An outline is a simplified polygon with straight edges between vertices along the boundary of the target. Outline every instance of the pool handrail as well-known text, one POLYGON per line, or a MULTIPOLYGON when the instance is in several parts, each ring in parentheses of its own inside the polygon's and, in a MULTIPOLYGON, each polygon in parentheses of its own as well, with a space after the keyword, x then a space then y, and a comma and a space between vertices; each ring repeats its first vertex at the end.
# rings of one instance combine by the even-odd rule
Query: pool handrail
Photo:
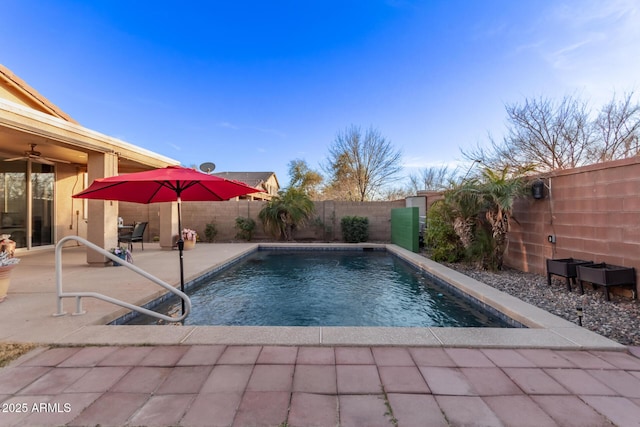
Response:
POLYGON ((59 240, 55 248, 55 271, 57 298, 57 307, 58 311, 53 316, 63 316, 67 314, 63 309, 63 298, 76 297, 76 312, 71 315, 79 315, 87 313, 82 308, 81 297, 87 297, 96 298, 107 302, 121 306, 140 313, 170 322, 179 322, 185 319, 188 315, 191 309, 191 301, 187 295, 169 284, 159 279, 136 266, 118 257, 106 250, 85 239, 78 236, 67 236, 59 240), (181 298, 184 302, 185 306, 184 312, 178 317, 172 317, 141 307, 126 302, 97 292, 63 292, 62 287, 62 249, 65 242, 74 240, 103 255, 111 260, 124 266, 164 288, 181 298))

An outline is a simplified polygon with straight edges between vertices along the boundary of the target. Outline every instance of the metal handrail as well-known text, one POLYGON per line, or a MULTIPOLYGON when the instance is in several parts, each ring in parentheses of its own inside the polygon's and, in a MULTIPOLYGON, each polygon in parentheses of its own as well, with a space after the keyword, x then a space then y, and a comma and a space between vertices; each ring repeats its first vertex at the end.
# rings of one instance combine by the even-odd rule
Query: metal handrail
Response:
POLYGON ((76 297, 76 312, 72 315, 80 315, 86 313, 82 308, 81 297, 90 297, 95 298, 121 306, 137 312, 170 322, 178 322, 184 320, 191 310, 191 302, 188 296, 184 293, 163 281, 153 276, 136 266, 118 257, 102 248, 87 240, 78 236, 68 236, 63 238, 56 244, 55 251, 56 284, 57 294, 57 303, 58 311, 53 316, 62 316, 68 314, 63 309, 62 298, 72 297, 76 297), (79 242, 101 254, 139 274, 171 292, 181 298, 184 302, 185 309, 183 314, 175 318, 122 301, 97 292, 62 292, 62 248, 65 242, 70 240, 74 240, 79 242))

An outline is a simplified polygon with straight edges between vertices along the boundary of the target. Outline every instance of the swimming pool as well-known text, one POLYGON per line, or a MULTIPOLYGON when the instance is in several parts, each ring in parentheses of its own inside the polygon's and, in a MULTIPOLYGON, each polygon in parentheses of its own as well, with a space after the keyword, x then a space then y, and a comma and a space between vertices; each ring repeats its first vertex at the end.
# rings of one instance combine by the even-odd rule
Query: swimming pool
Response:
MULTIPOLYGON (((259 250, 211 277, 204 283, 188 291, 193 307, 191 315, 184 321, 184 325, 269 326, 376 326, 399 327, 509 327, 508 322, 472 303, 445 285, 438 283, 425 274, 393 255, 383 251, 305 251, 259 250)), ((179 310, 179 301, 169 300, 153 309, 166 314, 179 310)), ((156 320, 140 315, 128 324, 153 324, 156 320)))

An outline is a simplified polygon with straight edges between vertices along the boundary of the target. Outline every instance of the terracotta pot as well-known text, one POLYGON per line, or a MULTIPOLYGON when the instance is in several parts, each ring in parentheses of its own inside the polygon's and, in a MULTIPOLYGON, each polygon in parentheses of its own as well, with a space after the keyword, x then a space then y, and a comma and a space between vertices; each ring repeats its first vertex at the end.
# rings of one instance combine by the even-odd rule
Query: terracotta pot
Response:
POLYGON ((195 240, 184 240, 184 250, 189 250, 194 249, 196 242, 195 240))
POLYGON ((0 269, 0 302, 4 301, 6 298, 8 290, 10 283, 10 277, 12 269, 18 264, 11 264, 13 265, 1 266, 0 269))

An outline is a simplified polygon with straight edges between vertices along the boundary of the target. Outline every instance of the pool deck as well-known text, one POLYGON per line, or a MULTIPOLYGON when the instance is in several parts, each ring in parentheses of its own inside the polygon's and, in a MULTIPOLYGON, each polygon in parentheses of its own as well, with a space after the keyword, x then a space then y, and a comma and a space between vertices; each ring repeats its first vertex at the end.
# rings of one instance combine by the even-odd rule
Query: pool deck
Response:
MULTIPOLYGON (((1 342, 34 342, 43 346, 0 370, 0 403, 12 412, 0 411, 0 425, 259 425, 318 426, 323 425, 362 426, 391 425, 394 417, 400 425, 603 425, 609 423, 640 426, 640 348, 627 348, 426 259, 390 245, 386 249, 443 278, 526 325, 528 329, 462 328, 390 328, 155 326, 106 326, 127 310, 90 298, 82 299, 86 315, 53 317, 56 306, 53 250, 42 250, 20 255, 22 261, 13 274, 8 300, 0 304, 1 342), (25 404, 29 410, 20 413, 13 404, 25 404), (33 404, 51 403, 42 413, 33 404)), ((125 268, 96 268, 87 266, 82 246, 63 249, 63 287, 65 291, 97 291, 138 305, 157 298, 163 290, 125 268)), ((256 244, 200 244, 184 255, 186 282, 255 248, 256 244)), ((134 250, 135 265, 171 284, 179 283, 178 254, 147 243, 143 252, 137 243, 134 250)), ((74 299, 65 299, 65 310, 74 311, 74 299)))

